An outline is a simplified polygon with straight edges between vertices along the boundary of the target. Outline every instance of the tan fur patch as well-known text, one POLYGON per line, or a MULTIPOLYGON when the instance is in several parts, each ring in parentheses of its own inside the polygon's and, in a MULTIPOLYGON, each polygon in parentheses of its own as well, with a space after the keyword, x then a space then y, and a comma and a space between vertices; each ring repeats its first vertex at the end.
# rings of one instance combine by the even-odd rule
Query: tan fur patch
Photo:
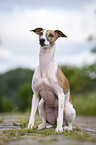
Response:
MULTIPOLYGON (((71 90, 70 89, 69 83, 67 79, 62 71, 58 65, 57 75, 58 81, 58 82, 61 88, 62 86, 64 94, 65 94, 69 93, 67 92, 71 90)), ((70 99, 69 97, 70 104, 72 102, 71 99, 71 95, 70 93, 70 99)))
MULTIPOLYGON (((44 32, 46 30, 44 29, 40 32, 44 32)), ((39 36, 39 40, 41 38, 40 34, 39 36)))
POLYGON ((48 30, 46 31, 47 37, 48 38, 51 42, 51 44, 52 46, 57 39, 57 36, 56 36, 54 31, 50 30, 48 30), (54 35, 54 37, 50 38, 49 39, 49 35, 50 33, 54 35), (50 39, 51 39, 52 40, 50 40, 50 39))

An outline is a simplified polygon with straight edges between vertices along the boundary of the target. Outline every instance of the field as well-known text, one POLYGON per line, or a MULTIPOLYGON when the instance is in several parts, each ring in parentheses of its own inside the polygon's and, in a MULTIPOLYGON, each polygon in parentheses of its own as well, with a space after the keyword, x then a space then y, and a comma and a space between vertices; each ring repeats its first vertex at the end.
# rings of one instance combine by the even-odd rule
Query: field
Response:
POLYGON ((80 144, 89 145, 93 144, 92 145, 96 144, 96 117, 87 117, 77 116, 73 124, 73 131, 65 131, 62 133, 55 133, 55 128, 40 130, 42 131, 38 131, 37 126, 40 122, 41 124, 41 119, 37 113, 35 125, 36 126, 32 129, 27 129, 28 121, 29 117, 29 113, 28 112, 24 113, 17 113, 11 112, 13 113, 7 113, 0 114, 0 145, 22 145, 29 145, 37 143, 35 144, 39 145, 44 144, 49 144, 51 143, 52 145, 56 144, 65 145, 63 144, 70 145, 82 145, 80 144))
POLYGON ((53 144, 66 145, 95 145, 96 143, 96 61, 95 63, 89 66, 85 66, 80 68, 68 66, 61 66, 62 70, 68 79, 70 86, 72 98, 73 105, 76 111, 77 116, 73 124, 73 131, 65 131, 62 133, 55 133, 55 128, 47 129, 46 129, 39 131, 38 130, 37 126, 41 123, 41 119, 37 111, 35 126, 33 129, 27 129, 30 114, 31 102, 33 94, 31 90, 31 82, 33 75, 34 71, 32 70, 19 68, 0 75, 0 129, 0 145, 28 145, 35 144, 39 145, 46 144, 50 144, 55 145, 53 144))
POLYGON ((73 103, 74 107, 75 108, 78 115, 89 116, 96 116, 96 92, 92 93, 88 93, 84 95, 76 95, 72 96, 73 103))

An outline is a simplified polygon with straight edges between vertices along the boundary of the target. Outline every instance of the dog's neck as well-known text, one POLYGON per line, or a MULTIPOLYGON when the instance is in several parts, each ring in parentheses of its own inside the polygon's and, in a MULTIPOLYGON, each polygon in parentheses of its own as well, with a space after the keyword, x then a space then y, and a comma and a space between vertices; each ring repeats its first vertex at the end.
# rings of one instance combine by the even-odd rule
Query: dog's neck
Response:
POLYGON ((40 47, 39 59, 39 63, 41 75, 42 77, 46 77, 49 65, 50 65, 50 61, 51 63, 54 59, 55 45, 55 43, 52 47, 48 47, 48 46, 44 48, 42 47, 40 47))

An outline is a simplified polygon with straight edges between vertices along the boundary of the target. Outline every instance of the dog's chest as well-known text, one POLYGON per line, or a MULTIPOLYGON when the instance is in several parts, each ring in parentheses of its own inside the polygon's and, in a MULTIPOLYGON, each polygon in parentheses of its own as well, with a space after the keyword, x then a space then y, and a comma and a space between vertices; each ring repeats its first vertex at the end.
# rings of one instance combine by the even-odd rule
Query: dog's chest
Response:
POLYGON ((35 74, 33 81, 33 89, 36 90, 37 93, 40 94, 40 95, 44 100, 47 104, 53 107, 56 107, 58 103, 57 102, 57 98, 55 90, 56 88, 57 81, 56 81, 54 76, 55 74, 55 70, 53 66, 55 65, 52 65, 52 69, 50 65, 50 67, 48 67, 47 73, 46 70, 43 74, 44 74, 46 75, 42 76, 42 72, 41 73, 40 67, 38 68, 35 74))
POLYGON ((45 103, 46 103, 50 106, 52 107, 56 107, 57 105, 57 97, 55 93, 54 89, 51 85, 51 82, 48 81, 46 77, 45 79, 41 79, 40 84, 38 84, 37 90, 41 97, 44 99, 45 103))
POLYGON ((55 77, 57 69, 57 64, 53 58, 54 48, 50 49, 50 48, 45 50, 41 50, 40 52, 39 61, 40 63, 38 68, 35 74, 34 80, 33 83, 34 88, 38 94, 40 94, 43 99, 44 99, 47 104, 53 107, 55 106, 56 108, 57 104, 57 97, 55 91, 57 81, 55 77))

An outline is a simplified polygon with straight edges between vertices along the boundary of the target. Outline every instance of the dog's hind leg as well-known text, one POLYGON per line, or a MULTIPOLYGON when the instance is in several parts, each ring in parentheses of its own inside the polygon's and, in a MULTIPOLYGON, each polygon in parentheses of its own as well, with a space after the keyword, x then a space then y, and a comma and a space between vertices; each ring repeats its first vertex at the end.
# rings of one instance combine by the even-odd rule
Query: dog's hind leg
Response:
POLYGON ((64 115, 65 113, 66 126, 64 126, 64 130, 72 130, 72 124, 75 118, 76 114, 76 113, 75 109, 74 109, 72 104, 70 102, 66 101, 65 104, 65 108, 64 115))
POLYGON ((38 126, 39 131, 40 130, 45 128, 47 124, 46 121, 46 115, 44 102, 43 98, 42 98, 39 103, 38 106, 39 113, 43 121, 43 123, 39 125, 38 126))

